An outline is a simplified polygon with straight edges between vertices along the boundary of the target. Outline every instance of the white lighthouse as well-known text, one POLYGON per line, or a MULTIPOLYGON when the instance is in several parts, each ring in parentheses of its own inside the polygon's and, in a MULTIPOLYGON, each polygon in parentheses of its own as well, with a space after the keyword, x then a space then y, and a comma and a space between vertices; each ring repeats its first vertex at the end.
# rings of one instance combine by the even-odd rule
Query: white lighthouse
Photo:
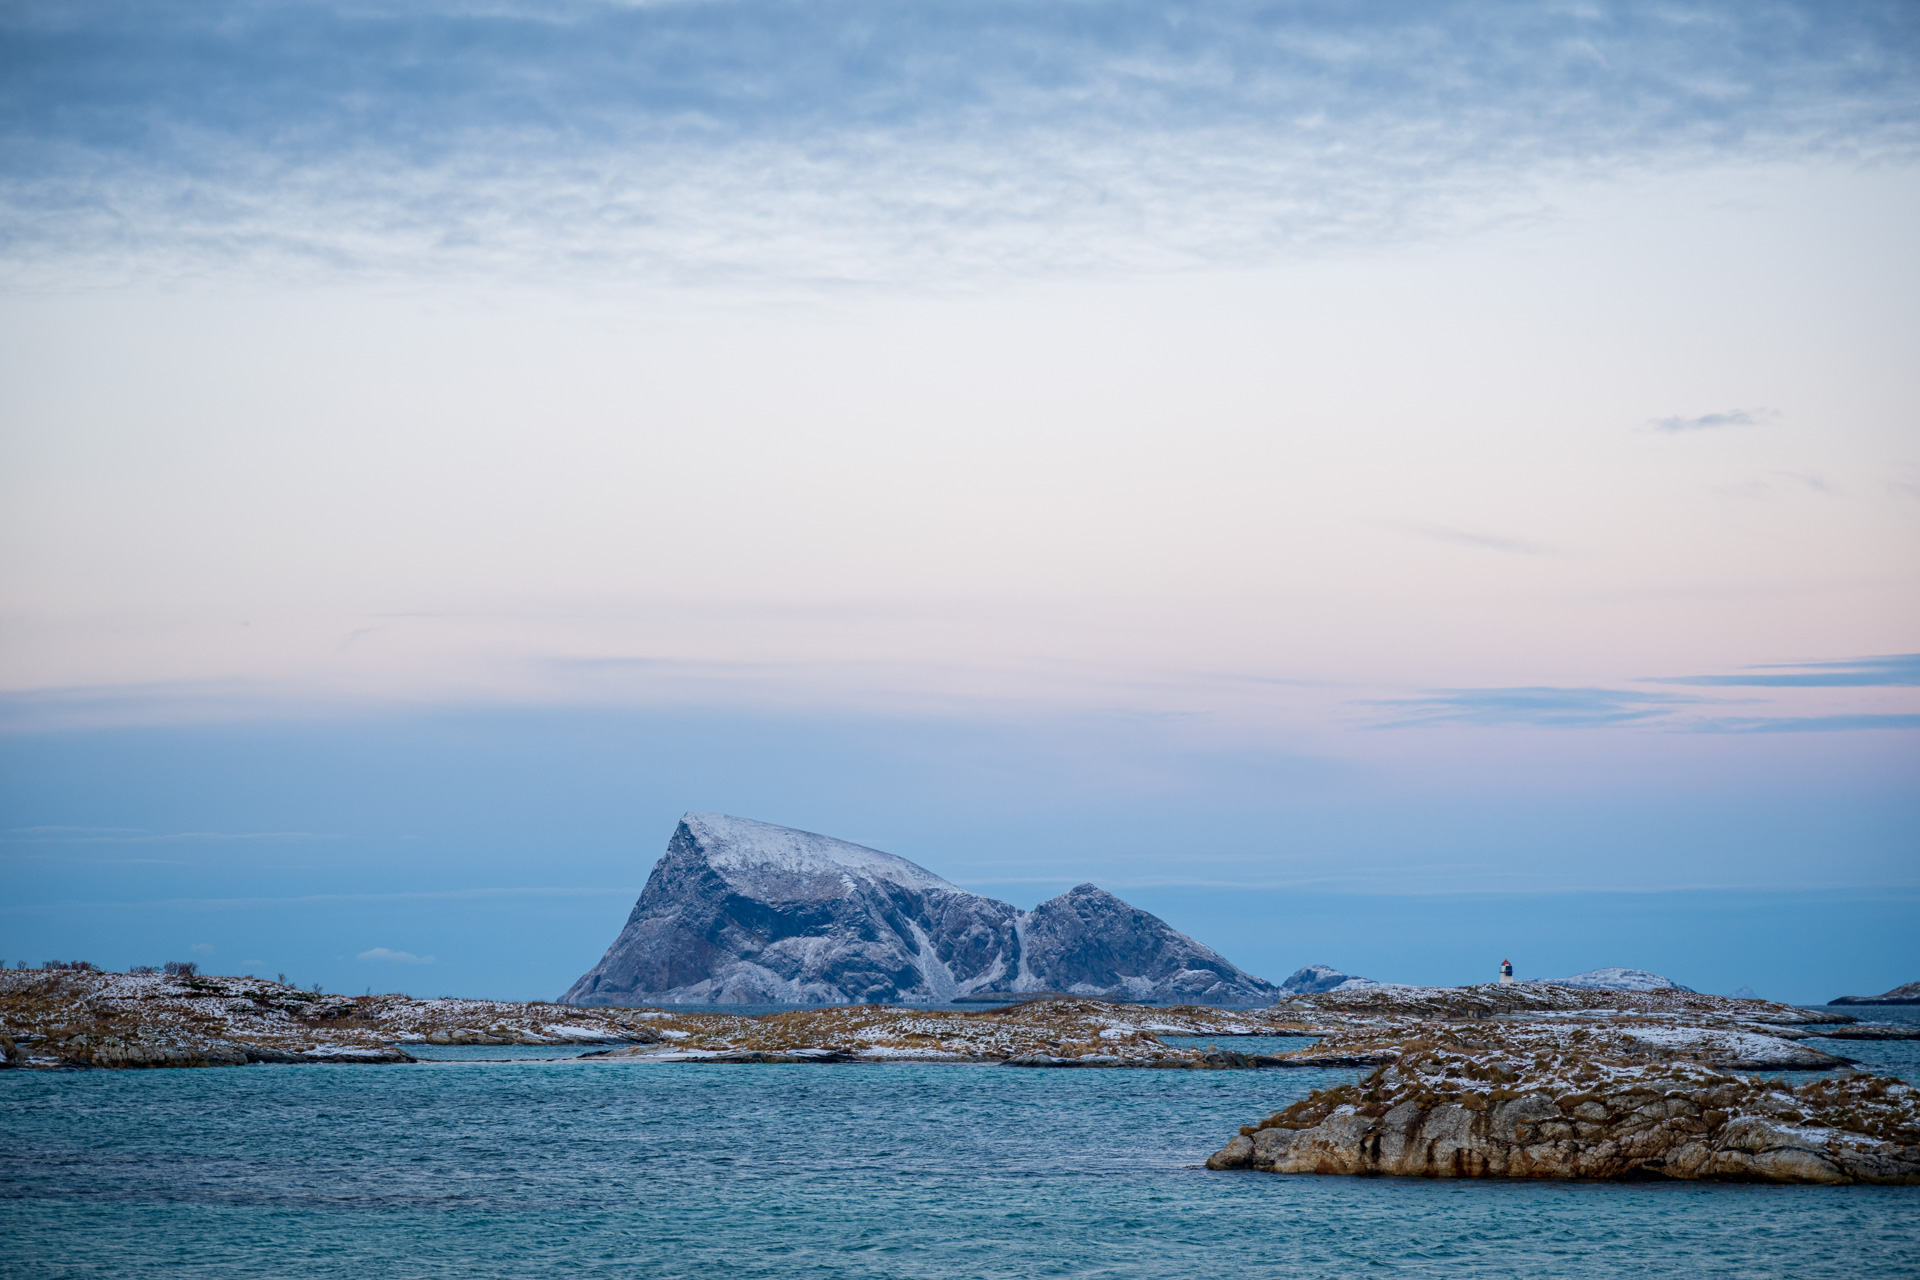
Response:
POLYGON ((1510 960, 1502 958, 1499 973, 1499 984, 1506 985, 1514 984, 1513 967, 1510 960))

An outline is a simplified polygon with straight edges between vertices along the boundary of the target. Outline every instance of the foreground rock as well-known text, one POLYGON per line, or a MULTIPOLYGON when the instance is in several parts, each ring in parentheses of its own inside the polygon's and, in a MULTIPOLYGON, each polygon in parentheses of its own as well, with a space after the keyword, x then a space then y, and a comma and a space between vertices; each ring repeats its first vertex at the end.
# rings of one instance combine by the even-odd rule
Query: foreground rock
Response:
POLYGON ((1207 1161, 1212 1169, 1246 1168, 1271 1172, 1445 1177, 1730 1179, 1775 1182, 1920 1184, 1920 1090, 1883 1077, 1851 1076, 1794 1087, 1719 1075, 1698 1069, 1609 1069, 1602 1080, 1530 1078, 1523 1066, 1436 1049, 1407 1055, 1356 1084, 1316 1094, 1242 1133, 1207 1161))
POLYGON ((900 857, 822 836, 720 814, 685 815, 623 928, 600 962, 562 995, 562 1003, 591 1006, 702 1003, 780 1003, 803 1004, 945 1002, 980 992, 1062 992, 1146 1001, 1246 1005, 1269 1002, 1280 992, 1154 917, 1087 883, 1024 913, 1006 903, 971 893, 900 857))
POLYGON ((1336 993, 1310 998, 1344 1024, 1293 1060, 1344 1063, 1369 1054, 1385 1064, 1357 1083, 1316 1093, 1235 1137, 1208 1162, 1215 1169, 1443 1177, 1607 1178, 1650 1176, 1806 1182, 1920 1182, 1920 1092, 1896 1079, 1841 1073, 1797 1087, 1731 1074, 1740 1070, 1844 1070, 1850 1061, 1809 1045, 1784 1008, 1668 990, 1613 994, 1612 1007, 1551 1008, 1487 1017, 1481 996, 1541 1004, 1535 993, 1503 987, 1446 991, 1402 989, 1389 1003, 1419 1009, 1419 1016, 1378 1011, 1390 998, 1380 993, 1336 993))
POLYGON ((1834 999, 1828 1003, 1837 1006, 1852 1005, 1907 1005, 1920 1004, 1920 981, 1900 985, 1878 996, 1845 996, 1834 999))

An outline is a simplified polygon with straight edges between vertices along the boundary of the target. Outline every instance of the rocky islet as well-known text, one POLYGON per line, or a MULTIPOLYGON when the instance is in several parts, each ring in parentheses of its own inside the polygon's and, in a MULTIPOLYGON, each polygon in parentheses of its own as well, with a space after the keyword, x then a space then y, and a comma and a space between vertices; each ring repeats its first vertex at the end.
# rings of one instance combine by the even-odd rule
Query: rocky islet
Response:
POLYGON ((1381 1064, 1362 1081, 1313 1094, 1243 1131, 1209 1159, 1209 1168, 1289 1173, 1439 1177, 1727 1179, 1803 1183, 1920 1183, 1920 1091, 1899 1079, 1841 1071, 1849 1060, 1804 1043, 1830 1015, 1667 988, 1623 993, 1537 984, 1457 989, 1390 989, 1309 997, 1338 1028, 1295 1060, 1374 1058, 1381 1064), (1735 1073, 1784 1069, 1831 1073, 1799 1086, 1735 1073))

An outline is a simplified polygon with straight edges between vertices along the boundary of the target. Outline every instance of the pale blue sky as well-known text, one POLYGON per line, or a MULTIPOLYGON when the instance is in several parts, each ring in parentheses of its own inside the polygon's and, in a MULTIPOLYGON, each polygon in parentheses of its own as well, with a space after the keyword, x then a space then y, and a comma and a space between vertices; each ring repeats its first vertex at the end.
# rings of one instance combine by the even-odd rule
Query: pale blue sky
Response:
POLYGON ((594 959, 684 809, 718 809, 876 844, 1023 906, 1088 878, 1158 911, 1267 977, 1319 960, 1387 979, 1468 981, 1507 953, 1529 974, 1620 964, 1811 999, 1920 977, 1907 919, 1920 884, 1920 609, 1920 13, 1910 4, 657 3, 328 5, 22 3, 0 13, 0 709, 0 957, 247 962, 352 989, 404 970, 422 988, 551 995, 594 959))

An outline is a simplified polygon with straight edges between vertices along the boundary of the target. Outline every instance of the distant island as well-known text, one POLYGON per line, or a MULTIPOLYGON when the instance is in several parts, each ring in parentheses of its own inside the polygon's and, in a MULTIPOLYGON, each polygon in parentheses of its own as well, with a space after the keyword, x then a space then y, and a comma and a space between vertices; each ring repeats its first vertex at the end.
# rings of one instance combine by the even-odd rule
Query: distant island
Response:
POLYGON ((1828 1005, 1907 1005, 1920 1004, 1920 980, 1896 987, 1878 996, 1843 996, 1830 1001, 1828 1005))
POLYGON ((1275 985, 1242 971, 1216 952, 1096 886, 1085 883, 1028 911, 965 890, 902 857, 821 835, 722 814, 685 814, 626 923, 601 960, 561 996, 562 1003, 588 1006, 763 1003, 816 1004, 950 1002, 989 992, 1001 996, 1048 992, 1144 1001, 1249 1006, 1269 1003, 1283 994, 1275 985))

